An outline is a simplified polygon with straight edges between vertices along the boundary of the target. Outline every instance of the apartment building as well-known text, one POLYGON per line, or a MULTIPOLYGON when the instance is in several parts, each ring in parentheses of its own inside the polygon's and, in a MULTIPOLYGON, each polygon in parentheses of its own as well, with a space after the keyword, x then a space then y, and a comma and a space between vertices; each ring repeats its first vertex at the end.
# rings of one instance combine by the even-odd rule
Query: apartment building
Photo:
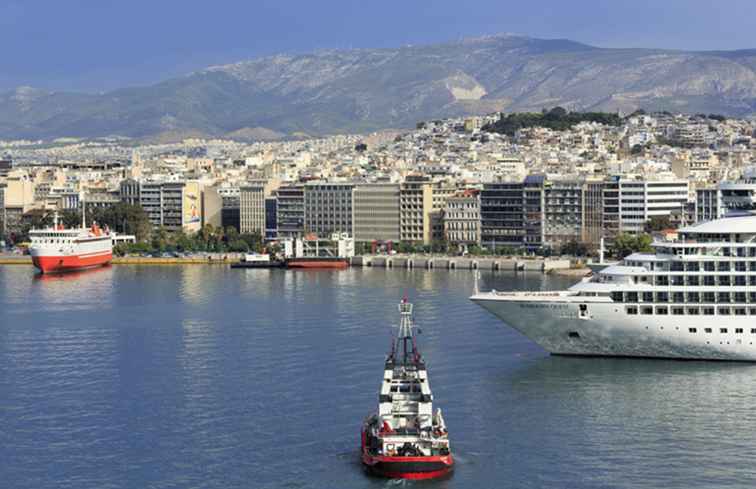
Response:
POLYGON ((370 242, 374 241, 391 242, 400 242, 400 185, 391 183, 377 183, 375 184, 359 184, 354 189, 353 214, 355 242, 370 242))
POLYGON ((481 241, 481 227, 480 204, 479 192, 476 190, 467 190, 447 199, 443 215, 444 231, 444 237, 447 242, 456 245, 478 245, 481 241))
POLYGON ((430 244, 432 237, 432 231, 431 214, 433 206, 433 185, 428 177, 419 175, 408 175, 400 186, 400 241, 430 244))

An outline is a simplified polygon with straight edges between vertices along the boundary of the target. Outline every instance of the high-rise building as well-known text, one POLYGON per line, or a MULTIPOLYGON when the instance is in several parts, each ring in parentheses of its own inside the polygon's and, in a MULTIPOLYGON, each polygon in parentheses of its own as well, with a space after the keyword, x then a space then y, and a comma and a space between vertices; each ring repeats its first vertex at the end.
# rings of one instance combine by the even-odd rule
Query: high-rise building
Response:
POLYGON ((408 175, 400 186, 400 240, 406 242, 412 242, 426 244, 430 244, 432 237, 432 231, 431 214, 433 206, 433 187, 428 177, 419 175, 408 175))
POLYGON ((202 222, 201 211, 201 191, 199 183, 195 181, 188 181, 184 182, 142 182, 140 189, 140 204, 145 211, 152 225, 158 227, 163 227, 170 231, 182 230, 186 232, 195 232, 200 230, 202 222))
POLYGON ((460 245, 475 245, 480 244, 481 236, 480 230, 481 225, 479 192, 476 190, 465 190, 457 195, 447 199, 443 216, 444 228, 444 239, 451 244, 460 245))
POLYGON ((481 239, 482 245, 492 249, 504 246, 513 247, 523 246, 525 242, 524 205, 523 193, 525 188, 523 182, 498 182, 484 185, 480 195, 481 239))
POLYGON ((333 233, 346 233, 353 237, 353 195, 354 183, 329 183, 309 182, 304 187, 305 231, 322 237, 329 236, 333 233))
POLYGON ((749 212, 756 209, 756 181, 744 180, 735 182, 721 182, 715 186, 696 189, 695 221, 697 222, 721 218, 730 215, 749 212))
POLYGON ((277 189, 276 193, 277 205, 277 212, 276 216, 278 237, 300 237, 304 232, 304 222, 305 218, 304 201, 304 187, 301 185, 283 185, 277 189))
POLYGON ((269 224, 267 220, 268 218, 268 210, 266 206, 266 199, 271 198, 281 183, 275 179, 261 179, 252 181, 241 187, 239 192, 240 222, 240 232, 244 234, 259 234, 264 237, 266 236, 266 230, 270 227, 275 227, 275 221, 269 224))
POLYGON ((354 189, 354 202, 353 206, 354 226, 354 238, 356 242, 388 241, 399 242, 400 238, 400 189, 398 184, 386 183, 377 183, 373 184, 359 184, 354 189))

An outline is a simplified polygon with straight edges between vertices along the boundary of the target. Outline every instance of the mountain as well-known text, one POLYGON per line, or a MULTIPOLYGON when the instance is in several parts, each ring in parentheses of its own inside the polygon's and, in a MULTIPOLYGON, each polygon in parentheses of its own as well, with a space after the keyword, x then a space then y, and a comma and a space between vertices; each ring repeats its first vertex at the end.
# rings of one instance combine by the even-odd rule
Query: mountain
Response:
POLYGON ((184 133, 269 139, 299 133, 318 135, 339 132, 357 133, 386 128, 412 127, 419 120, 499 111, 535 111, 558 105, 574 110, 668 110, 678 112, 715 112, 739 117, 756 113, 756 50, 693 52, 653 49, 617 49, 599 48, 567 40, 546 40, 510 35, 498 35, 436 45, 409 46, 393 49, 333 50, 301 55, 279 55, 215 67, 145 87, 125 88, 101 94, 47 92, 26 87, 0 95, 0 138, 97 137, 115 135, 141 138, 184 133))

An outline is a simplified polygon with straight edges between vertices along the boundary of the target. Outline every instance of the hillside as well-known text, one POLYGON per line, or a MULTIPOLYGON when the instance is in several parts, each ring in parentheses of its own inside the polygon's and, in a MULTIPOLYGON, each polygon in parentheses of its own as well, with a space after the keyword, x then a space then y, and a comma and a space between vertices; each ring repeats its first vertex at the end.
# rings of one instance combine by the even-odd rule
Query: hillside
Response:
POLYGON ((498 111, 535 111, 559 105, 573 111, 632 111, 636 109, 715 113, 737 116, 756 114, 756 50, 693 52, 647 49, 604 49, 565 40, 547 40, 501 35, 435 45, 380 49, 336 50, 300 55, 280 55, 211 68, 149 86, 116 90, 102 94, 52 93, 25 87, 0 95, 0 138, 96 137, 101 136, 156 137, 163 133, 199 133, 216 136, 235 135, 245 139, 281 137, 297 132, 316 135, 340 132, 363 132, 377 129, 411 127, 419 120, 498 111))

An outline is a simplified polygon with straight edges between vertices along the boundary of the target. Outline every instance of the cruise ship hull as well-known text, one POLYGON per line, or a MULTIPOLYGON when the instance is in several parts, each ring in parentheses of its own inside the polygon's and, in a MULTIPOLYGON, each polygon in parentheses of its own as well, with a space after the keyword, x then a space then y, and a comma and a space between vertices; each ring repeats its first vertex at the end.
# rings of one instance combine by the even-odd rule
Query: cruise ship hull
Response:
POLYGON ((751 332, 756 325, 750 316, 690 316, 628 315, 623 305, 610 302, 594 303, 501 299, 492 294, 479 294, 471 297, 472 301, 484 308, 552 354, 588 356, 609 356, 684 359, 756 361, 756 333, 751 332), (585 305, 585 310, 580 312, 580 304, 585 305))

